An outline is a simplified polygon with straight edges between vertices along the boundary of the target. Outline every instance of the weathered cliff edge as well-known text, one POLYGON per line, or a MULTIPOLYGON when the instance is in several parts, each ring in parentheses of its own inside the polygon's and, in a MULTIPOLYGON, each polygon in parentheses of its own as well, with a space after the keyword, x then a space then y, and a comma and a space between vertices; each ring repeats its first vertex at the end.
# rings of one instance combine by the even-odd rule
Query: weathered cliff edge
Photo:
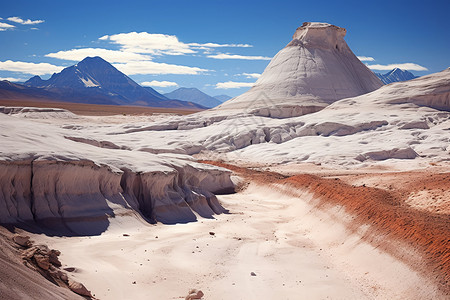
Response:
POLYGON ((231 191, 233 187, 229 171, 201 165, 193 162, 182 164, 173 164, 166 170, 138 171, 127 168, 120 169, 88 160, 63 160, 55 158, 38 157, 33 159, 0 161, 0 223, 9 223, 33 222, 53 228, 57 227, 81 234, 95 234, 103 232, 109 223, 107 219, 118 214, 137 213, 150 222, 174 223, 195 221, 198 216, 210 218, 225 211, 213 193, 231 191))

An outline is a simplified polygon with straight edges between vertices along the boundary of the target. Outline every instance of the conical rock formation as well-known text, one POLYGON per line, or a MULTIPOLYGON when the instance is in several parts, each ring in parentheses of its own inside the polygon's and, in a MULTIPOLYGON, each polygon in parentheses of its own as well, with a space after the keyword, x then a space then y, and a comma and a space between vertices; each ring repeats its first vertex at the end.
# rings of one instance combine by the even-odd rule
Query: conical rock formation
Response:
POLYGON ((325 23, 306 22, 294 32, 293 40, 287 46, 277 53, 253 87, 247 92, 222 104, 218 109, 236 109, 259 115, 280 118, 297 116, 318 111, 329 104, 341 99, 361 95, 377 89, 383 85, 376 75, 365 66, 353 53, 345 42, 344 37, 346 33, 346 29, 325 23))

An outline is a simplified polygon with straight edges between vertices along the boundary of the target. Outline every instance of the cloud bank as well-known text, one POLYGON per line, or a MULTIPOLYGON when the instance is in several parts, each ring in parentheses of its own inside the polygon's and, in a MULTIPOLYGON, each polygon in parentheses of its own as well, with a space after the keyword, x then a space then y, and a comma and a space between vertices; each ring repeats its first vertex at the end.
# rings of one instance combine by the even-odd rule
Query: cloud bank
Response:
POLYGON ((12 77, 0 77, 0 81, 4 81, 5 80, 11 82, 17 82, 26 81, 27 79, 16 78, 12 77))
POLYGON ((357 56, 357 58, 361 61, 374 61, 376 60, 372 57, 362 56, 357 56))
POLYGON ((60 66, 56 66, 48 63, 35 63, 16 61, 6 60, 8 61, 0 61, 0 70, 18 72, 26 74, 39 75, 51 74, 56 72, 60 72, 64 67, 60 66))
POLYGON ((3 31, 14 28, 16 27, 13 25, 2 22, 0 22, 0 31, 3 31))
POLYGON ((125 63, 135 61, 146 61, 151 60, 151 57, 149 56, 136 53, 116 50, 111 50, 100 48, 83 48, 79 49, 75 49, 47 54, 44 56, 63 60, 76 61, 80 61, 87 57, 99 56, 111 63, 125 63))
POLYGON ((215 88, 218 89, 231 89, 247 87, 251 87, 255 84, 254 83, 242 82, 238 82, 229 81, 225 82, 220 82, 216 84, 215 88))
POLYGON ((119 63, 113 64, 117 69, 124 73, 128 75, 149 74, 156 74, 160 75, 165 74, 173 74, 194 75, 209 71, 209 70, 196 67, 191 67, 179 65, 163 63, 159 63, 151 61, 132 61, 134 62, 123 63, 119 63))
POLYGON ((128 33, 123 33, 111 35, 106 35, 99 38, 102 41, 107 41, 113 44, 119 45, 120 48, 125 51, 137 53, 141 53, 153 55, 184 55, 197 53, 197 50, 210 50, 211 48, 234 47, 241 47, 245 48, 252 47, 252 45, 246 44, 221 44, 209 42, 207 43, 185 43, 180 41, 177 36, 173 35, 149 33, 147 32, 132 32, 128 33))
POLYGON ((39 24, 45 22, 44 20, 31 20, 29 19, 25 20, 19 17, 10 17, 6 20, 13 22, 25 25, 32 25, 39 24))
POLYGON ((405 70, 416 71, 425 71, 429 70, 427 68, 417 64, 413 63, 400 63, 398 64, 393 64, 383 65, 379 64, 371 65, 366 64, 366 66, 372 70, 378 70, 389 71, 393 69, 398 68, 405 70))
POLYGON ((271 57, 259 56, 248 56, 231 54, 227 54, 219 53, 220 54, 213 55, 209 55, 206 57, 217 59, 232 59, 251 60, 269 60, 273 59, 271 57))
MULTIPOLYGON (((122 72, 128 75, 159 74, 173 74, 196 75, 210 70, 202 68, 165 63, 160 63, 153 61, 153 58, 164 55, 186 55, 195 54, 200 50, 212 51, 216 48, 235 47, 248 48, 253 46, 248 44, 222 44, 209 42, 207 43, 186 43, 182 42, 174 35, 156 34, 145 32, 131 32, 109 35, 105 35, 99 38, 100 41, 104 41, 119 47, 119 50, 112 50, 101 48, 81 48, 55 52, 46 54, 47 57, 71 61, 80 61, 89 56, 99 56, 111 63, 122 72)), ((260 59, 265 57, 250 57, 240 59, 260 59)))
POLYGON ((248 78, 253 78, 257 79, 262 75, 259 73, 241 73, 243 74, 239 74, 237 75, 246 76, 248 78))
POLYGON ((152 80, 154 81, 146 82, 148 81, 140 83, 142 86, 151 87, 174 87, 178 86, 178 84, 174 82, 166 81, 160 81, 152 80))

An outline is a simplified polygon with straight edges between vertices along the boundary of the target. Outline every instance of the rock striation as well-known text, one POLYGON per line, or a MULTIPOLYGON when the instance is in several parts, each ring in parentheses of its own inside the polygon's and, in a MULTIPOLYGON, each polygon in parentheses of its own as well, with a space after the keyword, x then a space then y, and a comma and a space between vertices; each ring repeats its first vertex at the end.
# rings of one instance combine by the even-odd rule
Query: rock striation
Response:
MULTIPOLYGON (((109 218, 122 213, 135 213, 150 222, 173 223, 195 221, 199 216, 209 218, 225 211, 213 193, 228 191, 233 191, 234 185, 230 179, 231 171, 194 162, 191 157, 180 155, 156 154, 128 149, 109 147, 109 143, 86 143, 81 140, 67 138, 68 133, 74 129, 64 129, 30 120, 20 113, 9 115, 0 113, 2 137, 0 160, 0 223, 12 223, 31 222, 66 230, 73 234, 99 234, 107 229, 109 218)), ((40 113, 46 116, 50 112, 35 110, 35 116, 40 113)), ((3 109, 5 113, 10 113, 12 109, 3 109)))
MULTIPOLYGON (((148 151, 152 153, 181 153, 191 155, 198 154, 202 157, 210 159, 241 159, 245 161, 272 163, 305 162, 337 165, 354 165, 391 159, 406 159, 418 161, 422 159, 448 159, 448 123, 450 119, 450 68, 440 72, 404 82, 393 83, 366 94, 339 100, 318 112, 285 119, 264 117, 245 113, 241 110, 211 110, 188 116, 171 118, 160 122, 119 126, 110 130, 107 140, 119 147, 130 146, 130 150, 148 151), (131 145, 125 142, 127 134, 132 134, 136 141, 131 145), (151 135, 151 145, 145 139, 151 135)), ((106 136, 90 131, 83 131, 84 136, 94 140, 103 140, 106 136)))
POLYGON ((220 105, 217 109, 238 109, 258 115, 280 118, 293 117, 315 112, 320 110, 329 104, 341 99, 361 95, 375 90, 383 85, 376 75, 371 71, 356 57, 348 46, 344 39, 346 29, 325 23, 311 22, 306 22, 297 29, 293 36, 293 40, 284 48, 276 54, 255 84, 249 91, 220 105))
POLYGON ((233 184, 229 178, 229 172, 212 168, 203 168, 193 163, 182 166, 174 165, 172 170, 158 170, 142 172, 126 168, 113 170, 110 166, 96 164, 89 160, 73 161, 64 161, 53 159, 35 159, 0 163, 0 180, 1 186, 0 209, 0 223, 36 222, 53 227, 58 223, 74 233, 89 234, 87 227, 101 232, 107 224, 107 218, 115 215, 118 208, 135 211, 151 222, 173 223, 195 221, 198 216, 209 218, 225 211, 213 193, 233 189, 233 184))

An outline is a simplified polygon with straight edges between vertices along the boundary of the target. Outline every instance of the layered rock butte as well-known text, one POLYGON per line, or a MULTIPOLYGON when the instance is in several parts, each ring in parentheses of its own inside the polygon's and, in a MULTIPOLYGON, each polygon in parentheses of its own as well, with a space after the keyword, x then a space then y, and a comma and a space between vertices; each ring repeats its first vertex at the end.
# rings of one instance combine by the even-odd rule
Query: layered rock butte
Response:
POLYGON ((220 105, 217 109, 245 109, 249 112, 264 116, 283 118, 297 116, 318 111, 329 104, 341 99, 361 95, 375 90, 383 85, 376 75, 359 60, 350 49, 344 39, 346 29, 325 23, 311 22, 306 22, 297 29, 293 36, 293 40, 284 48, 276 54, 255 84, 249 91, 220 105))

